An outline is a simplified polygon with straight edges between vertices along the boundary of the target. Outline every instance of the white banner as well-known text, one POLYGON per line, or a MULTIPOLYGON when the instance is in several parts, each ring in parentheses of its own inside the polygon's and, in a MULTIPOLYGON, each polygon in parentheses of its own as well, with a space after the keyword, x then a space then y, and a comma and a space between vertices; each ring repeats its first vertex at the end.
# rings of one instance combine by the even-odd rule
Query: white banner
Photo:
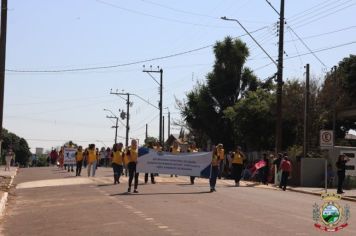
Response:
POLYGON ((210 166, 212 153, 210 152, 188 153, 172 154, 168 152, 157 152, 150 149, 149 153, 139 157, 137 165, 137 172, 146 173, 172 174, 174 174, 185 176, 201 176, 203 171, 210 171, 210 166))
POLYGON ((77 150, 74 148, 64 148, 64 164, 76 164, 75 155, 75 154, 77 150))

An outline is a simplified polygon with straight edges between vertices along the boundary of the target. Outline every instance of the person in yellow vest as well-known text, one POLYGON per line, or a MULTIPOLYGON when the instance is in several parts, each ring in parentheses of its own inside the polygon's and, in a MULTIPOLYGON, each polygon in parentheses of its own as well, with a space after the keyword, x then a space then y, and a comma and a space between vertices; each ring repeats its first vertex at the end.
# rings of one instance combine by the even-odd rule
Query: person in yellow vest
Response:
POLYGON ((82 146, 79 146, 77 152, 75 153, 76 165, 76 176, 81 176, 81 174, 83 159, 84 155, 83 154, 82 146))
MULTIPOLYGON (((188 149, 188 152, 191 153, 197 153, 199 151, 197 147, 196 149, 196 144, 194 143, 192 143, 188 149)), ((196 176, 190 176, 190 182, 193 186, 194 185, 195 177, 196 176)))
POLYGON ((137 142, 136 140, 132 140, 131 143, 131 148, 130 146, 126 153, 128 164, 129 180, 128 192, 131 192, 131 187, 133 179, 134 179, 134 193, 138 193, 137 189, 138 185, 138 181, 139 173, 136 172, 136 168, 138 156, 138 151, 137 142))
POLYGON ((237 146, 236 150, 231 154, 232 162, 232 175, 235 181, 235 186, 238 187, 240 181, 243 168, 243 164, 246 159, 246 158, 243 152, 242 151, 240 146, 237 146))
POLYGON ((122 143, 118 143, 113 145, 113 149, 111 154, 112 160, 112 166, 114 174, 114 184, 118 184, 121 182, 119 181, 123 168, 124 158, 123 145, 122 143))
POLYGON ((95 144, 90 144, 88 149, 87 164, 88 177, 90 177, 91 171, 92 169, 92 176, 94 177, 95 175, 97 159, 96 149, 95 148, 95 144))
POLYGON ((215 188, 216 184, 216 180, 217 180, 220 161, 220 159, 218 155, 218 152, 217 147, 213 147, 212 157, 210 173, 209 184, 210 182, 210 192, 213 192, 217 190, 215 188))
POLYGON ((217 145, 217 150, 219 161, 220 159, 219 165, 218 178, 221 179, 224 168, 225 150, 224 152, 223 143, 222 145, 221 143, 217 145))
MULTIPOLYGON (((173 145, 170 149, 170 151, 172 154, 176 154, 175 155, 180 153, 181 152, 178 141, 176 139, 173 143, 173 145)), ((175 175, 175 177, 178 177, 178 175, 175 175)), ((173 177, 173 174, 170 176, 173 177)))

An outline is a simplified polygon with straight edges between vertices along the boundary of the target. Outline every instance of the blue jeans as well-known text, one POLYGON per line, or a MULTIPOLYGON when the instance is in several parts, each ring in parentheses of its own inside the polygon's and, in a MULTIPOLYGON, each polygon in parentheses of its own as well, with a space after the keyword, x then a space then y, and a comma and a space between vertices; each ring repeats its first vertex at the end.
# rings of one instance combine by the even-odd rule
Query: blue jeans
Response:
POLYGON ((218 174, 218 166, 211 166, 211 170, 209 182, 210 182, 210 187, 211 189, 215 189, 216 182, 218 174))
POLYGON ((120 177, 123 169, 123 166, 115 163, 112 163, 113 173, 114 171, 114 176, 115 180, 117 178, 118 181, 120 177))

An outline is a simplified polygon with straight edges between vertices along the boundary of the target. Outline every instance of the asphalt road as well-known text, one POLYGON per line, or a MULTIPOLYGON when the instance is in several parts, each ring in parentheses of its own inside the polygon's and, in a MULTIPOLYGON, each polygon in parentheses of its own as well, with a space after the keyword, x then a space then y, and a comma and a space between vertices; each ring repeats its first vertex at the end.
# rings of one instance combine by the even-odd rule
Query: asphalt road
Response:
MULTIPOLYGON (((139 194, 127 194, 127 179, 123 178, 120 185, 112 185, 112 172, 110 168, 99 168, 96 178, 78 177, 73 177, 71 172, 60 171, 55 167, 50 168, 39 168, 21 169, 15 179, 16 189, 12 189, 5 216, 1 221, 1 231, 3 235, 49 235, 53 236, 60 235, 193 235, 316 235, 326 235, 321 231, 316 229, 313 224, 312 213, 314 203, 323 204, 320 197, 293 192, 286 192, 254 187, 232 187, 231 180, 220 180, 215 193, 209 193, 209 187, 206 179, 198 179, 195 185, 189 185, 189 177, 170 178, 169 176, 162 176, 157 179, 158 184, 139 184, 139 194)), ((352 202, 346 202, 340 201, 340 205, 350 205, 351 216, 348 227, 339 232, 338 235, 356 235, 356 218, 352 215, 356 213, 356 204, 352 202)))

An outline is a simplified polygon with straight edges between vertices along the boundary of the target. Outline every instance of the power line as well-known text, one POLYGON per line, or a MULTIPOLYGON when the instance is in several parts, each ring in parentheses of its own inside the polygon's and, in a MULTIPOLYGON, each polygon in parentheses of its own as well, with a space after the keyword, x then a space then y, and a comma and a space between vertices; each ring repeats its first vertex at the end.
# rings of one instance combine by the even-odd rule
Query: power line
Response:
MULTIPOLYGON (((356 25, 352 26, 346 27, 345 28, 339 29, 336 30, 323 33, 312 35, 304 37, 300 37, 304 40, 318 37, 326 35, 328 35, 340 32, 346 31, 352 29, 356 29, 356 25)), ((288 40, 284 42, 286 43, 298 41, 300 40, 298 39, 291 39, 293 40, 288 40)))
POLYGON ((355 5, 356 5, 356 3, 352 3, 354 4, 351 4, 342 8, 336 10, 326 14, 322 15, 319 17, 316 16, 321 15, 319 14, 313 17, 317 17, 318 18, 307 18, 311 20, 304 22, 302 21, 298 23, 296 23, 293 25, 295 28, 299 28, 304 26, 306 25, 310 25, 308 24, 313 23, 319 20, 334 14, 346 9, 347 9, 355 5))
POLYGON ((326 69, 327 67, 323 61, 315 54, 316 53, 312 51, 304 41, 305 40, 302 40, 298 34, 289 26, 288 27, 291 31, 301 42, 309 51, 326 69))
POLYGON ((305 15, 309 15, 308 11, 309 12, 314 12, 324 8, 339 1, 340 0, 337 0, 332 3, 327 3, 333 0, 328 0, 321 3, 317 4, 313 6, 312 7, 295 14, 288 18, 291 22, 292 19, 296 19, 304 17, 305 15), (313 10, 316 9, 318 10, 313 10), (304 14, 305 13, 307 14, 304 14))
POLYGON ((207 25, 198 23, 194 23, 180 20, 170 18, 159 16, 154 15, 132 9, 127 8, 111 3, 101 0, 95 0, 99 3, 115 8, 125 11, 133 13, 139 15, 145 16, 162 20, 171 22, 183 24, 187 25, 191 25, 203 27, 214 28, 231 28, 229 27, 225 27, 214 25, 207 25))
MULTIPOLYGON (((63 73, 68 72, 87 71, 98 70, 109 69, 113 68, 129 66, 134 65, 141 64, 145 63, 159 60, 166 59, 183 55, 192 53, 198 51, 213 47, 216 43, 212 44, 190 50, 185 51, 164 56, 152 58, 150 59, 141 60, 120 64, 109 65, 103 66, 85 67, 68 69, 46 70, 37 70, 15 69, 6 69, 7 72, 26 73, 63 73)), ((269 26, 264 26, 262 27, 250 32, 251 34, 262 30, 268 27, 269 26)), ((241 35, 234 38, 238 38, 248 35, 246 34, 241 35)))
MULTIPOLYGON (((202 17, 216 20, 220 20, 220 18, 218 17, 212 16, 210 15, 193 12, 180 9, 174 8, 170 6, 159 3, 154 2, 149 0, 140 0, 143 2, 163 8, 176 12, 185 14, 190 15, 202 17)), ((240 21, 255 23, 264 23, 266 22, 257 21, 253 21, 244 19, 240 21)))

